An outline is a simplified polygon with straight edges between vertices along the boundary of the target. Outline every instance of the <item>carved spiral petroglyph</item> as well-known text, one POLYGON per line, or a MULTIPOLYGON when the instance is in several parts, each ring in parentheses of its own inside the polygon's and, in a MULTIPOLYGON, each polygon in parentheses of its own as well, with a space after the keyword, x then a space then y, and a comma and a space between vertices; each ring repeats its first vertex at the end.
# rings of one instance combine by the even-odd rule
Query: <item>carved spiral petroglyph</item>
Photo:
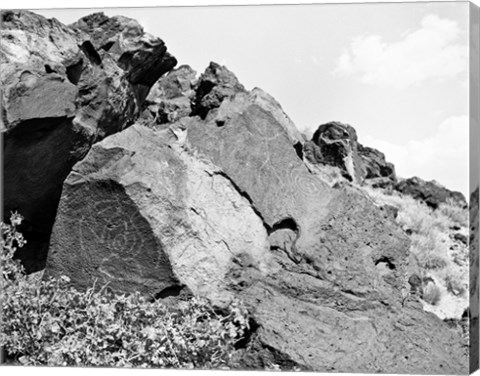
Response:
POLYGON ((91 252, 91 248, 94 244, 101 247, 106 250, 120 254, 126 258, 132 258, 140 252, 143 246, 143 238, 138 226, 139 219, 141 220, 139 213, 133 210, 129 210, 128 198, 123 195, 119 195, 107 189, 104 191, 95 189, 93 194, 84 194, 76 196, 84 198, 83 202, 79 202, 75 195, 70 196, 69 209, 67 212, 69 221, 76 231, 78 242, 83 252, 87 253, 91 252), (84 197, 88 197, 87 201, 84 197))
POLYGON ((317 177, 311 174, 302 166, 296 166, 289 170, 288 177, 290 183, 294 190, 294 196, 310 199, 315 198, 319 198, 324 190, 324 185, 321 180, 317 177))

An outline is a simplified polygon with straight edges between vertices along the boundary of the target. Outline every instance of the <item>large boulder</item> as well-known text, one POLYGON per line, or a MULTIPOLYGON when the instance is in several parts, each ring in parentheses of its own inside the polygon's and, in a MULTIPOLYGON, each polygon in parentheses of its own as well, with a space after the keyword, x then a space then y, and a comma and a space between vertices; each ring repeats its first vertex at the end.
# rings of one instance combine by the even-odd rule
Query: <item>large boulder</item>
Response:
POLYGON ((1 93, 1 129, 4 139, 4 209, 6 213, 17 210, 26 218, 21 229, 28 242, 17 254, 29 272, 42 269, 45 263, 50 235, 63 183, 75 163, 84 157, 93 143, 131 125, 138 115, 144 93, 160 76, 175 65, 176 61, 166 51, 164 43, 160 39, 146 35, 136 21, 120 18, 109 18, 101 14, 87 17, 75 28, 68 27, 53 19, 48 19, 27 11, 1 11, 0 75, 1 93), (116 39, 118 45, 112 52, 98 41, 99 32, 108 43, 116 39), (102 27, 94 27, 101 21, 102 27), (143 59, 149 63, 142 66, 143 59), (83 25, 94 25, 89 28, 83 25))
POLYGON ((265 273, 269 256, 266 230, 246 199, 238 193, 230 180, 217 167, 190 156, 161 132, 139 125, 135 125, 94 145, 84 160, 77 164, 65 182, 54 228, 46 271, 53 276, 68 275, 77 288, 84 289, 90 286, 95 278, 101 284, 109 283, 110 288, 123 292, 140 292, 153 298, 177 293, 185 286, 196 295, 206 296, 217 304, 227 304, 233 296, 226 288, 226 275, 236 263, 247 261, 260 272, 265 273))
POLYGON ((401 180, 395 185, 394 189, 403 194, 408 195, 424 203, 433 209, 437 209, 440 205, 449 201, 463 208, 467 207, 466 199, 462 193, 449 190, 435 181, 426 181, 417 177, 412 177, 412 178, 401 180))

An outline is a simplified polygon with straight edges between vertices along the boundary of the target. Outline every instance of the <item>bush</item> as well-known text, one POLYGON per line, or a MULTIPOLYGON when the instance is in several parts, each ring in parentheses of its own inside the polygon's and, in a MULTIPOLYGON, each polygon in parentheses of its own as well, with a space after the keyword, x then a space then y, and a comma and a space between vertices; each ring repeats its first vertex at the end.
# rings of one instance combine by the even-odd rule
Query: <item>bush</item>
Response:
POLYGON ((448 275, 445 277, 447 291, 456 296, 460 296, 464 295, 467 289, 465 285, 462 281, 463 278, 459 275, 453 273, 448 275))
POLYGON ((247 310, 236 300, 229 307, 221 312, 214 309, 207 300, 195 299, 181 302, 169 308, 160 301, 150 302, 138 294, 128 296, 115 294, 104 288, 96 290, 94 285, 84 293, 69 286, 69 278, 51 279, 35 284, 30 283, 19 263, 13 259, 16 248, 26 243, 15 228, 21 221, 19 214, 13 214, 10 225, 2 224, 2 291, 0 297, 2 309, 2 323, 0 339, 0 346, 4 346, 10 361, 28 365, 102 366, 143 367, 208 368, 228 367, 235 343, 241 338, 248 326, 247 310))
POLYGON ((428 303, 432 305, 436 305, 440 302, 441 298, 441 292, 439 288, 439 287, 432 283, 430 283, 424 288, 423 295, 423 300, 428 303))

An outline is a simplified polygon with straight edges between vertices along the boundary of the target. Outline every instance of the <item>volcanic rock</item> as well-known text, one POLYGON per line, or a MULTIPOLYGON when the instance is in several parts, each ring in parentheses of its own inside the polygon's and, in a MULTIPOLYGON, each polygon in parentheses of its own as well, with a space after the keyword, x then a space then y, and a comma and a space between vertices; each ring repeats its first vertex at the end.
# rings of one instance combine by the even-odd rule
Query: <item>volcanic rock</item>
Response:
POLYGON ((141 292, 152 297, 174 286, 186 286, 196 295, 205 296, 220 305, 233 296, 226 291, 225 276, 237 259, 249 259, 252 267, 264 270, 268 257, 267 235, 262 223, 245 198, 238 194, 231 182, 217 167, 193 158, 180 149, 168 144, 162 134, 140 125, 135 125, 94 145, 84 160, 77 164, 65 182, 53 232, 46 273, 53 276, 68 275, 76 287, 86 289, 95 278, 102 284, 109 282, 112 289, 124 292, 141 292))
POLYGON ((406 179, 399 182, 395 185, 394 189, 415 199, 425 203, 425 204, 433 209, 437 209, 440 204, 450 201, 463 208, 467 207, 466 200, 462 193, 449 190, 438 183, 434 181, 425 181, 417 177, 406 179))
MULTIPOLYGON (((147 89, 175 64, 160 40, 144 35, 138 23, 121 17, 108 18, 99 14, 86 17, 70 28, 27 12, 3 12, 7 48, 2 46, 2 63, 7 62, 2 78, 6 149, 6 205, 25 214, 33 229, 48 237, 55 217, 45 274, 52 276, 69 275, 74 286, 84 290, 96 280, 118 292, 138 291, 153 298, 163 298, 183 289, 207 298, 222 309, 235 297, 241 300, 249 310, 252 325, 241 362, 246 369, 267 358, 313 371, 415 373, 466 373, 466 349, 459 334, 435 316, 424 312, 418 301, 404 304, 410 241, 394 220, 395 212, 386 207, 376 207, 362 190, 346 183, 332 187, 312 172, 303 160, 337 165, 348 179, 361 183, 365 174, 354 128, 338 123, 325 124, 307 144, 274 98, 258 89, 248 92, 229 69, 212 62, 197 81, 189 67, 182 67, 157 82, 150 96, 147 89), (141 110, 145 116, 131 127, 141 110), (32 112, 29 106, 38 101, 38 109, 32 112), (53 91, 64 95, 56 102, 53 91)), ((368 150, 365 160, 372 160, 371 175, 382 174, 382 156, 368 150)))
POLYGON ((326 165, 338 167, 341 171, 343 176, 354 183, 363 184, 367 184, 371 186, 385 188, 391 186, 396 180, 395 167, 390 163, 386 162, 384 154, 373 148, 363 146, 358 141, 356 131, 352 126, 338 122, 332 122, 320 125, 313 135, 312 140, 306 143, 304 148, 306 158, 310 163, 326 165))
POLYGON ((77 29, 70 28, 53 19, 48 19, 27 11, 1 11, 1 17, 0 80, 2 88, 1 103, 2 132, 4 137, 4 205, 5 213, 16 210, 26 218, 21 229, 28 242, 17 254, 29 273, 44 268, 50 234, 54 220, 63 182, 76 162, 85 156, 92 143, 131 125, 137 116, 141 101, 140 93, 144 91, 174 64, 174 59, 167 54, 163 42, 159 39, 146 35, 135 21, 124 18, 109 18, 100 14, 85 18, 77 29), (118 40, 119 47, 111 53, 99 47, 97 33, 110 40, 118 40), (100 32, 96 26, 100 19, 104 22, 100 32), (125 23, 138 26, 124 28, 125 23), (146 60, 148 64, 141 65, 139 60, 146 60), (81 30, 92 32, 91 36, 81 30), (93 25, 90 29, 82 25, 93 25))
POLYGON ((146 99, 145 104, 146 109, 142 115, 142 122, 149 127, 152 123, 159 124, 172 123, 182 118, 190 115, 192 111, 192 104, 195 98, 196 72, 189 66, 183 65, 171 71, 166 75, 158 80, 151 89, 146 99))
POLYGON ((363 169, 363 175, 368 184, 374 187, 380 187, 384 188, 390 185, 396 181, 396 175, 394 165, 386 161, 385 156, 382 152, 370 147, 366 147, 358 143, 358 151, 363 169))

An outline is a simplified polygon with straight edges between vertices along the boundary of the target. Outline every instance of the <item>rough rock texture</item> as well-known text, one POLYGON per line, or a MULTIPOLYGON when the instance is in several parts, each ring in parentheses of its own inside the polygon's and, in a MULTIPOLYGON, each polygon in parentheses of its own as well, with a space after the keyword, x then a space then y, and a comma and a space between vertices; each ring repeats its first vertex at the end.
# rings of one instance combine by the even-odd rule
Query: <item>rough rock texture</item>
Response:
POLYGON ((74 163, 84 157, 93 143, 132 124, 141 105, 141 94, 167 70, 175 64, 175 60, 166 52, 162 40, 146 35, 136 21, 120 17, 110 19, 102 14, 97 14, 84 18, 75 30, 53 19, 49 20, 28 11, 1 11, 0 81, 2 89, 1 100, 2 131, 4 138, 4 208, 6 213, 17 210, 26 218, 22 230, 29 243, 17 253, 30 273, 44 267, 50 234, 63 182, 74 163), (115 40, 118 46, 111 52, 105 45, 99 46, 98 33, 108 42, 115 40), (103 22, 100 29, 94 25, 103 22))
POLYGON ((395 168, 393 164, 386 161, 385 156, 383 153, 375 149, 358 144, 358 153, 360 158, 363 171, 363 175, 366 182, 373 187, 387 187, 396 181, 396 177, 395 168))
POLYGON ((174 122, 183 117, 189 116, 192 111, 192 105, 195 96, 196 72, 188 66, 184 65, 171 71, 165 76, 161 78, 153 85, 145 102, 145 109, 142 114, 142 123, 148 126, 155 124, 162 124, 174 122))
POLYGON ((373 148, 363 146, 358 141, 355 129, 350 125, 338 122, 332 122, 320 125, 313 135, 312 140, 305 144, 305 157, 310 163, 334 166, 340 168, 343 176, 349 180, 356 183, 361 184, 365 183, 375 187, 384 187, 391 186, 396 180, 395 167, 390 163, 386 162, 384 154, 373 148))
POLYGON ((217 167, 197 160, 180 149, 166 145, 162 132, 156 132, 139 124, 95 144, 84 160, 76 165, 65 183, 53 232, 47 269, 49 275, 69 275, 75 285, 80 288, 87 288, 96 277, 100 283, 110 282, 110 287, 118 291, 132 292, 140 291, 151 296, 165 296, 162 291, 176 291, 185 285, 195 294, 207 296, 219 305, 232 298, 225 288, 225 275, 238 258, 248 260, 258 270, 265 271, 268 254, 267 235, 262 223, 245 198, 238 194, 232 184, 217 167))
POLYGON ((431 208, 436 209, 440 204, 451 200, 459 206, 465 208, 468 206, 465 198, 462 193, 449 190, 438 183, 434 181, 425 181, 417 177, 407 179, 403 180, 397 183, 394 188, 401 193, 412 196, 413 198, 423 202, 431 208))
POLYGON ((213 62, 197 80, 192 70, 184 65, 158 81, 149 95, 148 88, 176 62, 166 53, 163 42, 145 35, 137 23, 122 17, 107 18, 99 13, 85 18, 69 28, 26 12, 7 12, 2 14, 6 47, 2 47, 2 117, 6 139, 6 206, 24 213, 34 231, 48 237, 56 212, 46 270, 47 275, 68 274, 76 287, 85 288, 98 279, 120 292, 140 291, 155 298, 169 297, 185 289, 224 307, 235 295, 247 305, 252 319, 251 332, 239 361, 245 367, 257 367, 268 359, 314 371, 465 374, 467 352, 459 333, 431 314, 425 313, 418 301, 404 302, 410 241, 394 221, 395 214, 387 207, 378 207, 359 189, 342 181, 332 187, 311 171, 304 160, 334 162, 353 182, 362 182, 366 175, 384 174, 382 155, 359 147, 354 129, 337 122, 326 125, 307 144, 273 97, 256 88, 249 93, 229 70, 213 62), (363 160, 370 161, 369 169, 363 169, 363 160), (130 126, 142 111, 142 117, 134 126, 130 126), (63 93, 58 100, 52 93, 63 93))
POLYGON ((477 370, 479 366, 479 285, 479 248, 479 189, 478 185, 475 190, 471 193, 470 198, 469 214, 470 220, 469 255, 469 304, 469 332, 470 346, 469 351, 470 359, 470 372, 477 370))
POLYGON ((390 212, 372 206, 370 201, 360 192, 348 186, 334 190, 310 173, 292 148, 286 132, 270 114, 254 104, 248 94, 240 92, 222 103, 218 110, 208 114, 207 121, 192 122, 188 127, 187 142, 195 151, 207 156, 227 174, 243 194, 248 197, 270 235, 271 248, 280 267, 279 272, 260 275, 245 268, 237 268, 232 271, 232 288, 250 305, 259 328, 256 339, 263 345, 310 369, 347 372, 360 371, 416 372, 423 371, 444 373, 464 367, 461 362, 465 352, 456 333, 452 332, 438 319, 418 311, 421 307, 400 309, 400 292, 405 282, 404 267, 409 243, 393 223, 390 212), (218 128, 218 118, 223 119, 226 112, 232 115, 218 128), (453 344, 455 355, 445 352, 453 344), (435 339, 431 342, 433 327, 435 339))

